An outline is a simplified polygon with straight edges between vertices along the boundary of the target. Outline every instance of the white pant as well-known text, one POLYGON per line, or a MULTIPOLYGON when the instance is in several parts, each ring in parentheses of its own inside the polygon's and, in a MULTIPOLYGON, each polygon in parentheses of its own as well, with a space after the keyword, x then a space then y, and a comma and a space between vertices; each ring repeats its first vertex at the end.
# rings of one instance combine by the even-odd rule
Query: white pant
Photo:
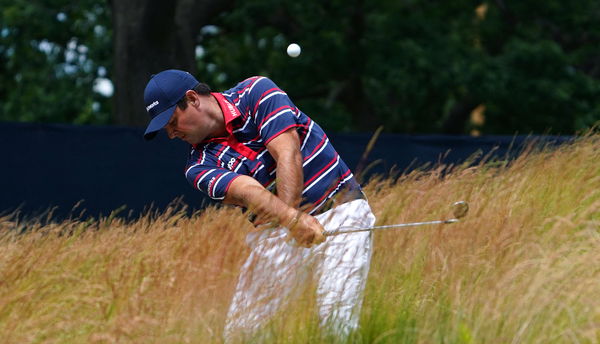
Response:
MULTIPOLYGON (((328 237, 325 243, 309 248, 305 248, 291 245, 285 242, 288 233, 286 228, 275 228, 247 234, 247 242, 252 250, 241 270, 235 293, 228 314, 224 335, 227 342, 238 336, 251 336, 283 306, 300 293, 312 273, 317 282, 317 303, 322 328, 340 337, 345 337, 358 326, 359 315, 372 253, 371 232, 363 232, 344 234, 328 237)), ((375 223, 375 218, 366 200, 358 199, 338 206, 316 217, 328 231, 343 226, 369 227, 375 223)))

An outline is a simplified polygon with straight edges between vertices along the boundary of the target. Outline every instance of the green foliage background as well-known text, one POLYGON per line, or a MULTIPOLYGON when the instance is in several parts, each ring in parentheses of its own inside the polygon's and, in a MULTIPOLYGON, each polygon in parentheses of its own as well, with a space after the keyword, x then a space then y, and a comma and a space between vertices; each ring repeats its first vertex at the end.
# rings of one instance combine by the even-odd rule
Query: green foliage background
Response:
MULTIPOLYGON (((449 133, 448 125, 459 123, 459 132, 467 133, 473 126, 464 115, 476 105, 485 104, 485 123, 479 128, 484 134, 543 133, 570 134, 589 127, 600 119, 600 2, 589 0, 570 2, 552 0, 541 3, 530 0, 507 4, 503 1, 398 1, 340 0, 328 1, 255 0, 236 3, 232 10, 214 18, 214 25, 198 28, 197 51, 198 77, 218 90, 223 90, 252 75, 267 75, 290 94, 300 108, 330 131, 367 131, 384 124, 386 131, 409 133, 449 133), (303 50, 301 56, 293 60, 284 53, 290 42, 299 42, 303 50), (475 14, 478 7, 485 10, 483 15, 475 14)), ((90 123, 112 123, 110 100, 92 91, 96 77, 111 77, 112 58, 110 9, 105 1, 84 0, 76 6, 67 1, 0 1, 2 9, 0 40, 0 116, 2 120, 90 123), (40 41, 53 43, 50 52, 40 50, 40 41), (67 51, 75 51, 75 57, 66 58, 67 51), (59 13, 65 14, 65 20, 59 20, 59 13)))
POLYGON ((64 0, 0 0, 0 119, 6 121, 29 121, 106 124, 111 122, 110 109, 110 100, 93 91, 94 83, 97 77, 110 77, 112 52, 111 39, 111 26, 108 6, 104 2, 89 0, 75 2, 64 0))

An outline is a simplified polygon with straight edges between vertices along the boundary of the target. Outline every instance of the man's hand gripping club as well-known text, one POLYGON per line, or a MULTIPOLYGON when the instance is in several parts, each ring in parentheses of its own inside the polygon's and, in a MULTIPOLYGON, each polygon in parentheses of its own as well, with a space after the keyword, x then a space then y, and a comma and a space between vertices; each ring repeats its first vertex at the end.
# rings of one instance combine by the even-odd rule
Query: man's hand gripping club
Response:
POLYGON ((292 236, 299 245, 305 247, 310 247, 321 243, 325 241, 325 237, 323 234, 324 229, 317 219, 299 210, 293 208, 284 203, 282 200, 268 191, 254 179, 243 175, 236 178, 229 187, 224 203, 245 207, 254 213, 257 214, 260 222, 273 222, 285 227, 289 230, 292 236))
POLYGON ((317 219, 305 213, 300 210, 296 210, 296 214, 290 223, 286 227, 290 232, 294 240, 301 246, 306 247, 310 247, 313 245, 317 245, 325 241, 325 236, 323 235, 324 229, 317 219))

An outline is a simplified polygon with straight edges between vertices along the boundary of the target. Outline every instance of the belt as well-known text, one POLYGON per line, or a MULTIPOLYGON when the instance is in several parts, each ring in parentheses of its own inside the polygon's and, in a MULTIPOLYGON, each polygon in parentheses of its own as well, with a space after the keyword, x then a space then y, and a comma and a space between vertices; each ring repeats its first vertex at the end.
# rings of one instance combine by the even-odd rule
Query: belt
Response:
POLYGON ((324 213, 342 204, 350 202, 355 200, 362 199, 367 199, 362 191, 357 191, 359 192, 353 191, 355 192, 344 192, 335 195, 329 199, 312 214, 314 216, 324 213))

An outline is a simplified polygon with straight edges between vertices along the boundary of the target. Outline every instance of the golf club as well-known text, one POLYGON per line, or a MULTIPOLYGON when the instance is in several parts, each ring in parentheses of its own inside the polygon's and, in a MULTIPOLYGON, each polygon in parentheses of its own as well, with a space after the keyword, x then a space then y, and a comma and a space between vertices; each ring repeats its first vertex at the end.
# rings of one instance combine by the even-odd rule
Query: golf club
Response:
POLYGON ((373 230, 396 229, 400 228, 417 226, 439 224, 449 224, 458 222, 461 218, 465 217, 469 209, 468 203, 464 201, 459 201, 452 204, 453 214, 454 218, 445 220, 428 221, 424 222, 418 222, 398 224, 387 225, 368 227, 357 227, 347 226, 339 227, 338 229, 325 231, 323 233, 324 236, 330 236, 349 233, 369 231, 373 230))

